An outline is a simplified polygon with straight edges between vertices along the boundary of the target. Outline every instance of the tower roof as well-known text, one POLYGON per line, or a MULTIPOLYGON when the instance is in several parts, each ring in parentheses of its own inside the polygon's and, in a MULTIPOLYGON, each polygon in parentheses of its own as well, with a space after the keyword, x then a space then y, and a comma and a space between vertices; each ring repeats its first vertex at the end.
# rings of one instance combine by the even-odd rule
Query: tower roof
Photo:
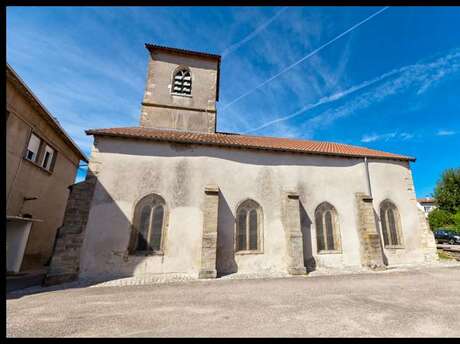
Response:
POLYGON ((189 50, 170 47, 169 47, 158 45, 147 43, 145 43, 145 47, 151 52, 161 50, 159 51, 163 51, 180 55, 195 56, 208 58, 215 59, 219 61, 220 61, 221 57, 220 55, 207 53, 203 52, 189 50))

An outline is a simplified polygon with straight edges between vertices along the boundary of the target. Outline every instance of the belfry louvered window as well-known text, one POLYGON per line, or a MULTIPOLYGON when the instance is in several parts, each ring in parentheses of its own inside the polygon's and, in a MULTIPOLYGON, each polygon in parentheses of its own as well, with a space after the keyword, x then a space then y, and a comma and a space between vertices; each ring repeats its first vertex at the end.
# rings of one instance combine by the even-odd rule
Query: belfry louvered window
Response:
POLYGON ((335 209, 330 203, 324 202, 318 206, 315 212, 316 231, 317 243, 317 248, 318 252, 328 252, 341 251, 341 247, 340 236, 337 213, 335 209))
POLYGON ((253 251, 262 251, 261 233, 262 211, 258 203, 252 200, 246 200, 238 207, 236 217, 236 231, 235 250, 236 252, 253 251))
POLYGON ((182 68, 178 70, 174 74, 173 78, 172 93, 179 94, 187 95, 191 95, 192 84, 192 80, 190 71, 188 69, 182 68))
POLYGON ((401 225, 399 213, 396 206, 389 200, 386 200, 381 203, 380 208, 380 217, 382 232, 383 239, 385 247, 402 247, 402 240, 401 225))

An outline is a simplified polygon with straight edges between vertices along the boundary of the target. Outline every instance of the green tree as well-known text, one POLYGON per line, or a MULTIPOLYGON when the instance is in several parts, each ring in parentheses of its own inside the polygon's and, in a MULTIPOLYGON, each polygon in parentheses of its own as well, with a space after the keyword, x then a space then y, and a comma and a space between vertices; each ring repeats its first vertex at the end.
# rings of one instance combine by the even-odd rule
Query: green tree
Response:
POLYGON ((435 188, 434 195, 438 209, 446 211, 452 214, 456 213, 459 208, 460 210, 460 168, 456 168, 454 169, 448 169, 444 171, 442 175, 435 188))
POLYGON ((438 208, 431 211, 428 216, 429 225, 432 230, 435 230, 441 227, 448 227, 453 225, 454 223, 452 214, 445 210, 443 210, 438 208))
POLYGON ((458 230, 456 231, 460 231, 460 208, 458 208, 456 213, 452 216, 452 220, 456 229, 458 230))

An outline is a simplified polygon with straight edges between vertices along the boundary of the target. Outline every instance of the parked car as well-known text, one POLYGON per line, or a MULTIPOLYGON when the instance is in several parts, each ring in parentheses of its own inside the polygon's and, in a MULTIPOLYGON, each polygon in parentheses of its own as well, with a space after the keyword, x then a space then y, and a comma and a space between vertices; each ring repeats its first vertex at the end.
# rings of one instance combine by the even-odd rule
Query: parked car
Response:
POLYGON ((448 243, 452 245, 456 244, 460 244, 460 234, 449 231, 443 229, 439 229, 434 232, 434 236, 436 241, 436 243, 448 243))

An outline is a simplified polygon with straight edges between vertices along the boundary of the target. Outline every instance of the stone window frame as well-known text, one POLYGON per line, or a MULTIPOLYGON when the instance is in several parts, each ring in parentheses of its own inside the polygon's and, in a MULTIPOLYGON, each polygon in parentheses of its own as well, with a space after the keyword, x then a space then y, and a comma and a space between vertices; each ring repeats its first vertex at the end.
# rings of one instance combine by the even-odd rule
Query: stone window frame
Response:
POLYGON ((172 74, 171 81, 170 93, 175 96, 192 97, 193 77, 192 73, 189 67, 183 65, 179 65, 181 66, 176 67, 173 72, 172 74), (185 71, 189 73, 190 77, 190 93, 176 92, 174 89, 175 78, 178 73, 182 72, 185 71))
POLYGON ((167 231, 169 223, 169 209, 165 200, 163 197, 156 193, 150 193, 143 196, 134 203, 132 222, 130 228, 130 237, 128 251, 131 256, 153 256, 157 255, 162 256, 165 254, 165 249, 167 238, 167 231), (137 250, 139 234, 138 227, 143 208, 150 202, 152 203, 150 213, 149 220, 148 237, 151 237, 152 226, 154 210, 157 206, 161 205, 163 208, 163 219, 161 231, 160 248, 159 250, 137 250))
POLYGON ((248 198, 241 202, 237 205, 235 214, 234 235, 234 251, 236 255, 264 254, 263 253, 263 211, 261 205, 256 201, 248 198), (238 225, 239 213, 243 210, 247 210, 246 221, 246 248, 250 247, 249 246, 249 242, 250 238, 249 233, 249 212, 256 209, 257 217, 257 249, 238 250, 238 225))
POLYGON ((398 208, 394 202, 389 199, 385 199, 380 203, 379 208, 379 216, 381 231, 382 239, 385 249, 404 249, 404 238, 402 228, 402 224, 400 214, 398 208), (394 216, 395 224, 395 232, 397 240, 396 245, 392 241, 390 228, 387 227, 388 221, 388 210, 392 210, 394 216), (382 218, 382 211, 385 212, 382 218))
POLYGON ((317 206, 314 213, 315 223, 316 246, 316 250, 318 254, 342 254, 342 244, 340 227, 339 222, 339 215, 335 207, 331 203, 324 201, 317 206), (325 226, 325 218, 328 212, 331 214, 332 231, 334 246, 334 250, 327 249, 328 244, 327 236, 327 232, 325 226), (323 238, 323 240, 325 249, 320 249, 318 243, 319 233, 323 238), (321 212, 321 225, 321 229, 318 227, 320 223, 318 220, 319 216, 319 212, 321 212))

